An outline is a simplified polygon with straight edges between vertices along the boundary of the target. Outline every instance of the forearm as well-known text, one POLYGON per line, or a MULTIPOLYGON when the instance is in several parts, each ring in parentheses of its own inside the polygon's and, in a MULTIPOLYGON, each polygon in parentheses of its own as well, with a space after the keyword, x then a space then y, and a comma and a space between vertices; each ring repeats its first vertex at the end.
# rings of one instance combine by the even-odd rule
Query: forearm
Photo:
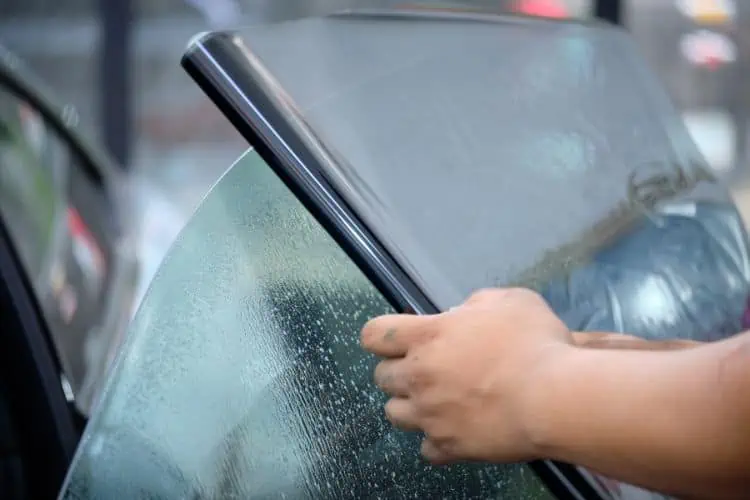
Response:
POLYGON ((743 336, 724 342, 704 345, 698 348, 650 352, 646 351, 573 348, 541 377, 543 386, 536 394, 530 418, 533 437, 544 457, 585 466, 609 477, 686 498, 736 498, 750 490, 750 338, 743 336))
POLYGON ((580 347, 604 349, 658 350, 676 350, 698 346, 703 344, 701 342, 690 340, 677 339, 659 340, 658 341, 639 338, 635 336, 616 333, 590 332, 575 332, 573 335, 575 344, 580 347))

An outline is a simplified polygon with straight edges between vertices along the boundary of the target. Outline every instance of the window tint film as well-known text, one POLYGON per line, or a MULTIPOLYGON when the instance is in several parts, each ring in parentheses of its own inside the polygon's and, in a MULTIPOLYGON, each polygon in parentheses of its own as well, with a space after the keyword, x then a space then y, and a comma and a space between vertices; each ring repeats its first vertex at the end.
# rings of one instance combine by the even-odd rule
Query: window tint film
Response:
POLYGON ((111 245, 108 241, 108 220, 111 210, 102 192, 83 174, 78 157, 33 107, 4 89, 0 89, 0 219, 7 228, 39 302, 57 350, 64 373, 75 396, 84 383, 87 367, 84 351, 90 333, 102 319, 111 245))
POLYGON ((263 80, 263 87, 288 109, 293 119, 323 145, 325 174, 425 293, 443 310, 455 305, 479 287, 547 281, 589 261, 598 250, 639 225, 646 211, 699 196, 701 200, 723 202, 723 193, 709 197, 711 172, 667 98, 626 33, 600 23, 558 22, 513 16, 434 16, 418 14, 396 16, 355 14, 252 27, 232 41, 263 80))
POLYGON ((298 143, 307 144, 326 175, 426 294, 443 310, 464 300, 474 289, 515 284, 538 289, 573 330, 620 331, 655 339, 680 338, 715 341, 747 328, 750 281, 747 235, 735 208, 653 76, 645 68, 629 38, 620 31, 600 25, 487 16, 483 17, 355 14, 257 27, 221 45, 206 42, 206 47, 234 51, 230 60, 246 64, 225 64, 229 75, 241 83, 252 77, 300 130, 298 143), (496 51, 504 43, 516 42, 514 51, 496 51))
POLYGON ((371 382, 375 359, 363 352, 358 343, 359 330, 368 318, 391 311, 389 306, 359 270, 255 153, 250 152, 217 184, 177 240, 157 274, 136 317, 101 404, 84 437, 65 488, 65 498, 317 498, 549 498, 536 476, 525 466, 460 466, 448 468, 429 468, 419 458, 419 435, 394 431, 383 417, 384 397, 371 382))

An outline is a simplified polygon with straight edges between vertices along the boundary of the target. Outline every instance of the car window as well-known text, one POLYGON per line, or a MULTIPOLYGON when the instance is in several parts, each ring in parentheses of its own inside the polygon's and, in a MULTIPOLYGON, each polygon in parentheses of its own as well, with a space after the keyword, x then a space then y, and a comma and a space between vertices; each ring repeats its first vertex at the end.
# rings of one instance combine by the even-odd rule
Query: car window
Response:
POLYGON ((248 152, 213 189, 171 249, 156 276, 133 323, 96 416, 90 422, 64 489, 64 498, 216 498, 549 498, 537 477, 525 466, 459 466, 445 469, 428 467, 418 458, 419 436, 393 430, 383 417, 384 397, 371 382, 375 359, 360 350, 357 334, 367 319, 392 310, 355 265, 254 152, 248 152))
POLYGON ((108 242, 107 217, 112 213, 102 191, 83 173, 79 158, 33 106, 7 90, 0 88, 0 219, 7 228, 25 271, 29 278, 47 323, 61 363, 64 375, 74 397, 84 382, 86 365, 84 345, 89 333, 99 322, 103 313, 111 246, 108 242))
POLYGON ((4 220, 19 250, 21 259, 29 274, 36 277, 42 273, 46 257, 45 252, 49 249, 54 238, 55 228, 60 226, 64 215, 64 184, 57 179, 66 175, 59 168, 65 161, 60 157, 65 153, 55 144, 50 144, 48 133, 40 116, 13 95, 0 90, 0 157, 2 162, 0 188, 2 192, 0 203, 4 220))

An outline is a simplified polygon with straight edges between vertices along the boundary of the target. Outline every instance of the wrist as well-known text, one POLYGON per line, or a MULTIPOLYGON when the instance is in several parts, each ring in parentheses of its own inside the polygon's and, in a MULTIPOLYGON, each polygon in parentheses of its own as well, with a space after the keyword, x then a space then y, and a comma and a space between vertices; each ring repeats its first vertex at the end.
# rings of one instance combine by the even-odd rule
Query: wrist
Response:
POLYGON ((586 350, 573 345, 561 345, 552 356, 545 357, 544 363, 531 371, 525 393, 525 408, 523 412, 523 421, 533 457, 537 459, 558 459, 558 452, 560 447, 559 436, 561 432, 559 419, 560 411, 559 404, 564 403, 565 395, 560 393, 568 384, 567 380, 581 364, 586 356, 586 350))

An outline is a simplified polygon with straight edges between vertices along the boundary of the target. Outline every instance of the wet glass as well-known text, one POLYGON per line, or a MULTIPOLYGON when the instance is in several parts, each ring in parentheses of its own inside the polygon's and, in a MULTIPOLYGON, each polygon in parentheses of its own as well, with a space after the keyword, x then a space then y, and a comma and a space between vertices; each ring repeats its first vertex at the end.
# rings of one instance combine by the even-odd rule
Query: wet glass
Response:
POLYGON ((419 457, 419 435, 394 431, 383 417, 384 397, 371 382, 375 360, 359 348, 358 331, 368 318, 391 311, 388 305, 352 262, 254 152, 248 152, 216 186, 177 240, 154 280, 135 319, 97 413, 89 425, 64 490, 64 498, 264 498, 549 498, 535 475, 525 466, 460 466, 443 469, 428 467, 419 457))

